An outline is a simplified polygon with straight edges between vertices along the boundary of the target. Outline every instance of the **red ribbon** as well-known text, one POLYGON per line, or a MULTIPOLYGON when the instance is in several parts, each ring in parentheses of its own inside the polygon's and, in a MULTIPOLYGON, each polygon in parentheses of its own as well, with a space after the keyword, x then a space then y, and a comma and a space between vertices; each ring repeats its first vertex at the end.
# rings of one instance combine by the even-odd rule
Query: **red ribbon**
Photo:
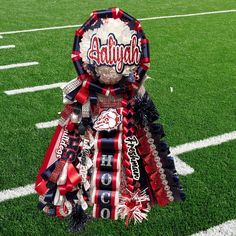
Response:
POLYGON ((67 179, 65 184, 63 185, 58 186, 59 190, 61 195, 65 195, 67 192, 71 192, 73 188, 74 187, 80 183, 82 179, 78 172, 77 171, 72 163, 69 163, 68 166, 67 175, 67 179))
POLYGON ((151 153, 150 144, 148 143, 148 139, 145 134, 147 133, 142 129, 143 130, 139 130, 139 143, 143 144, 141 145, 143 146, 138 147, 139 154, 141 155, 145 168, 146 172, 147 172, 151 187, 154 192, 157 201, 160 206, 162 207, 169 203, 170 201, 167 195, 167 193, 165 189, 164 190, 165 186, 162 182, 159 171, 160 167, 155 162, 153 154, 151 153))
POLYGON ((75 97, 75 98, 78 102, 82 104, 86 103, 86 102, 88 99, 89 94, 89 90, 83 86, 84 87, 81 87, 76 96, 75 97))
POLYGON ((39 184, 35 186, 35 188, 36 192, 40 195, 44 195, 48 190, 48 189, 46 185, 48 181, 42 180, 39 184))
POLYGON ((40 189, 40 185, 42 184, 42 186, 41 186, 42 188, 44 183, 40 183, 44 181, 41 176, 41 175, 47 167, 49 162, 53 155, 53 151, 56 144, 59 136, 61 136, 64 130, 60 125, 58 125, 51 141, 41 166, 35 183, 35 190, 40 189))
POLYGON ((81 177, 77 171, 72 163, 69 163, 68 168, 68 177, 71 183, 75 186, 79 183, 80 183, 82 179, 81 177))
POLYGON ((170 204, 170 201, 167 196, 166 192, 163 187, 161 189, 157 191, 155 195, 157 200, 158 204, 162 207, 168 204, 169 202, 170 204))

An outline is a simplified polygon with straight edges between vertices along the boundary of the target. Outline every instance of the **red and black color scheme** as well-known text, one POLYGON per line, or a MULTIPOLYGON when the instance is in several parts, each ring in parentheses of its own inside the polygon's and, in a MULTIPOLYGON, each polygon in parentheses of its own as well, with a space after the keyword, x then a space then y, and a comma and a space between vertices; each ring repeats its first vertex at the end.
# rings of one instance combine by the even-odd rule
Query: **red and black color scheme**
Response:
MULTIPOLYGON (((152 205, 156 203, 161 207, 174 201, 182 201, 186 199, 176 171, 174 161, 170 154, 168 144, 162 139, 165 135, 161 124, 157 123, 159 114, 143 85, 150 62, 149 49, 149 43, 143 31, 139 21, 118 8, 94 11, 82 27, 76 31, 72 55, 72 60, 78 74, 77 78, 69 82, 63 89, 63 95, 65 107, 57 128, 46 153, 35 184, 35 189, 39 195, 39 209, 43 210, 47 215, 61 218, 70 217, 69 227, 71 231, 80 231, 91 218, 115 219, 119 217, 125 220, 127 226, 132 219, 136 223, 146 219, 152 205), (98 68, 112 69, 112 63, 108 65, 94 63, 88 64, 81 54, 80 47, 84 34, 90 30, 96 30, 109 19, 118 20, 125 23, 138 41, 137 46, 140 52, 138 65, 134 65, 132 72, 127 74, 117 75, 119 79, 116 83, 110 84, 101 80, 97 72, 98 68), (93 213, 92 217, 85 212, 89 205, 93 206, 93 213)), ((113 52, 109 52, 112 46, 106 47, 102 43, 99 47, 104 46, 99 52, 102 59, 105 54, 113 55, 113 63, 115 59, 114 52, 120 52, 124 50, 131 55, 132 48, 119 42, 114 42, 113 46, 117 48, 113 52)), ((126 63, 129 59, 118 61, 125 66, 131 66, 126 63)), ((109 76, 105 79, 109 80, 109 76)))
POLYGON ((100 132, 96 133, 95 138, 95 145, 94 164, 94 168, 93 179, 91 183, 92 186, 91 191, 91 200, 94 205, 93 210, 93 216, 97 218, 100 217, 107 219, 117 219, 118 217, 119 194, 120 182, 120 169, 121 163, 122 141, 122 137, 121 133, 118 129, 117 131, 105 132, 100 132))

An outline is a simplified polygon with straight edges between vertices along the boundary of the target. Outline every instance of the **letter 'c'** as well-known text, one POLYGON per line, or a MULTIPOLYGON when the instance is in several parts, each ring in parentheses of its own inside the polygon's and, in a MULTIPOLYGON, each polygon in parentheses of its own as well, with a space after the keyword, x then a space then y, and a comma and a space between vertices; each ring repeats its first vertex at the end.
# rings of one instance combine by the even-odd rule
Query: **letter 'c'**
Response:
POLYGON ((105 197, 106 194, 108 199, 109 198, 110 198, 110 193, 108 192, 103 192, 101 195, 101 200, 103 204, 107 204, 111 201, 109 199, 107 200, 105 200, 106 195, 105 197))

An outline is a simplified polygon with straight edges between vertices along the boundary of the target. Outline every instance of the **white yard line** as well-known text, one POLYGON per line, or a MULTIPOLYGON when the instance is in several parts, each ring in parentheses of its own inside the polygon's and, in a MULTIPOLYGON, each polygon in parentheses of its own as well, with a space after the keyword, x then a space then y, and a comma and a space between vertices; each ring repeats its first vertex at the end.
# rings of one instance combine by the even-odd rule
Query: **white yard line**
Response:
POLYGON ((187 152, 189 152, 198 149, 204 148, 206 147, 218 145, 224 142, 227 142, 231 140, 235 140, 236 138, 236 131, 234 131, 232 132, 223 134, 223 135, 214 136, 206 139, 201 140, 188 143, 181 145, 175 146, 177 147, 170 148, 171 153, 174 157, 176 169, 178 173, 178 174, 186 176, 186 175, 191 174, 194 172, 194 169, 176 156, 187 152))
POLYGON ((177 155, 192 151, 198 149, 204 148, 206 147, 218 145, 222 143, 227 142, 231 140, 235 140, 236 138, 236 131, 232 131, 234 132, 231 132, 220 135, 215 136, 201 140, 179 145, 173 148, 171 148, 171 151, 172 155, 177 155))
POLYGON ((10 34, 25 33, 30 32, 43 31, 52 30, 61 29, 74 28, 82 26, 82 24, 77 24, 79 25, 73 25, 61 26, 57 26, 42 28, 29 29, 25 30, 8 31, 6 32, 0 32, 0 34, 5 35, 10 34))
POLYGON ((2 202, 6 200, 12 199, 24 196, 35 193, 34 186, 34 184, 30 184, 32 185, 27 185, 22 187, 14 188, 6 190, 1 191, 0 194, 0 202, 2 202))
POLYGON ((0 49, 4 49, 15 48, 15 45, 3 45, 5 46, 0 46, 0 49))
POLYGON ((176 156, 175 155, 171 155, 174 156, 175 167, 178 174, 181 175, 185 176, 191 174, 195 173, 194 172, 194 169, 189 165, 180 159, 176 156))
POLYGON ((0 70, 11 69, 13 68, 26 67, 34 65, 38 65, 40 63, 36 62, 27 62, 25 63, 21 63, 6 65, 2 65, 0 66, 0 70))
POLYGON ((236 12, 236 9, 233 9, 229 10, 215 11, 207 12, 195 13, 187 14, 183 14, 167 16, 162 16, 152 17, 138 19, 141 21, 154 20, 165 19, 174 18, 187 17, 198 16, 207 15, 216 14, 231 13, 236 12))
POLYGON ((38 123, 34 126, 36 126, 36 128, 41 129, 54 127, 58 125, 58 119, 54 120, 48 122, 44 122, 38 123))
MULTIPOLYGON (((173 18, 188 17, 198 16, 207 15, 217 14, 230 13, 236 12, 235 8, 230 10, 213 11, 207 12, 194 13, 186 14, 173 15, 165 16, 157 16, 153 17, 141 18, 138 20, 143 21, 156 20, 173 18)), ((59 29, 74 28, 82 26, 80 25, 82 24, 78 24, 76 25, 58 26, 49 27, 43 28, 39 28, 23 30, 8 31, 4 32, 0 32, 0 35, 14 34, 19 33, 23 33, 41 31, 52 30, 59 29)))
POLYGON ((199 232, 199 233, 194 234, 191 236, 235 236, 236 234, 236 220, 229 220, 231 221, 227 221, 221 224, 208 229, 209 230, 199 232))
POLYGON ((50 89, 59 88, 65 85, 67 83, 63 82, 59 82, 61 83, 57 83, 45 85, 39 86, 29 87, 18 89, 4 91, 5 94, 10 95, 14 95, 18 94, 27 93, 33 92, 46 90, 50 89))
MULTIPOLYGON (((18 197, 25 196, 29 194, 35 193, 33 187, 34 189, 34 185, 32 183, 31 185, 27 185, 22 187, 15 188, 7 190, 4 190, 0 192, 0 202, 10 199, 16 198, 18 197)), ((194 143, 198 143, 204 141, 211 140, 216 137, 217 137, 218 140, 220 136, 222 138, 221 142, 218 142, 213 144, 208 142, 209 145, 207 146, 217 145, 231 140, 236 139, 236 137, 232 138, 231 136, 230 140, 227 135, 223 134, 218 136, 212 137, 211 138, 199 141, 197 141, 194 143)), ((174 149, 178 150, 180 148, 177 148, 186 145, 184 144, 185 145, 181 145, 174 147, 176 148, 172 148, 172 150, 174 149)), ((51 122, 52 123, 54 123, 58 121, 56 120, 52 121, 51 122)), ((178 164, 179 161, 177 157, 177 161, 174 161, 178 164)), ((197 148, 193 148, 192 150, 199 149, 197 148)), ((236 133, 236 131, 232 132, 231 133, 236 133)), ((206 145, 205 145, 201 148, 206 147, 206 145)), ((183 150, 183 154, 185 152, 187 152, 183 150)), ((192 145, 194 142, 191 142, 192 145)), ((44 124, 46 123, 42 123, 40 124, 44 124)), ((46 122, 49 123, 51 123, 50 122, 46 122)), ((231 134, 230 133, 226 133, 229 134, 231 134)), ((189 148, 188 151, 190 151, 189 148)), ((180 152, 179 154, 181 154, 180 152)), ((184 164, 186 164, 185 162, 184 164)))

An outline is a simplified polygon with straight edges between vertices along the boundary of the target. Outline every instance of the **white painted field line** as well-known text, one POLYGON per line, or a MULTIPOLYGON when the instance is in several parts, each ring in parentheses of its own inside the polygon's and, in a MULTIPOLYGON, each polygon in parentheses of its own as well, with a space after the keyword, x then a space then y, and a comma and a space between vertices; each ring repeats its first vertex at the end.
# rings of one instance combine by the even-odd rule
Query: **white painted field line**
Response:
POLYGON ((34 184, 30 184, 32 185, 27 185, 22 187, 14 188, 6 190, 1 191, 0 194, 0 202, 2 202, 6 200, 12 199, 24 196, 28 196, 27 195, 35 193, 34 186, 34 184))
POLYGON ((185 162, 180 159, 177 156, 171 155, 174 156, 175 167, 178 174, 181 175, 185 176, 191 174, 195 173, 194 172, 194 169, 189 165, 185 162))
POLYGON ((21 63, 6 65, 2 65, 0 66, 0 70, 10 69, 14 68, 25 67, 36 65, 40 64, 37 62, 27 62, 25 63, 21 63))
POLYGON ((29 29, 25 30, 7 31, 9 32, 0 32, 0 34, 5 35, 10 34, 25 33, 30 32, 43 31, 52 30, 61 29, 74 28, 82 26, 82 24, 78 24, 76 25, 71 25, 61 26, 57 26, 42 28, 29 29))
POLYGON ((4 49, 15 48, 15 45, 3 45, 5 46, 0 46, 0 49, 4 49))
POLYGON ((0 35, 0 39, 4 38, 2 37, 4 36, 0 35))
POLYGON ((235 140, 236 138, 236 131, 231 132, 227 133, 221 135, 215 136, 201 140, 179 145, 173 148, 171 148, 171 151, 172 155, 177 155, 192 151, 198 149, 204 148, 206 147, 218 145, 222 143, 227 142, 231 140, 235 140))
POLYGON ((58 125, 58 119, 54 120, 48 122, 44 122, 38 123, 34 126, 36 126, 36 128, 41 129, 54 127, 58 125))
POLYGON ((177 170, 178 174, 186 176, 186 175, 191 174, 194 172, 194 169, 176 156, 184 153, 189 152, 194 150, 203 148, 211 146, 218 145, 224 142, 228 142, 228 141, 236 139, 236 131, 233 131, 233 132, 222 134, 224 135, 220 135, 208 138, 203 140, 197 141, 192 142, 181 145, 179 145, 175 147, 170 149, 171 153, 174 157, 176 170, 177 170))
POLYGON ((209 230, 199 232, 199 233, 194 234, 191 236, 235 236, 236 234, 236 219, 234 220, 227 221, 221 224, 208 229, 209 230))
MULTIPOLYGON (((229 10, 214 11, 206 12, 195 13, 185 14, 174 15, 164 16, 157 16, 153 17, 141 18, 138 20, 143 21, 156 20, 173 18, 188 17, 198 16, 216 14, 231 13, 236 12, 236 10, 235 9, 231 9, 229 10)), ((79 27, 82 25, 80 24, 77 25, 58 26, 56 26, 43 28, 39 28, 23 30, 8 31, 4 32, 0 32, 1 35, 13 34, 20 33, 25 33, 29 32, 42 31, 59 29, 74 28, 79 27)))
POLYGON ((183 14, 167 16, 162 16, 152 17, 138 19, 141 21, 154 20, 165 19, 174 18, 187 17, 198 16, 207 15, 216 14, 231 13, 236 12, 236 9, 233 9, 229 10, 216 11, 206 12, 195 13, 187 14, 183 14))
POLYGON ((18 89, 4 91, 5 94, 10 95, 14 95, 18 94, 27 93, 33 92, 46 90, 50 89, 59 88, 65 85, 67 83, 63 82, 59 82, 61 83, 56 83, 45 85, 39 86, 29 87, 18 89))

